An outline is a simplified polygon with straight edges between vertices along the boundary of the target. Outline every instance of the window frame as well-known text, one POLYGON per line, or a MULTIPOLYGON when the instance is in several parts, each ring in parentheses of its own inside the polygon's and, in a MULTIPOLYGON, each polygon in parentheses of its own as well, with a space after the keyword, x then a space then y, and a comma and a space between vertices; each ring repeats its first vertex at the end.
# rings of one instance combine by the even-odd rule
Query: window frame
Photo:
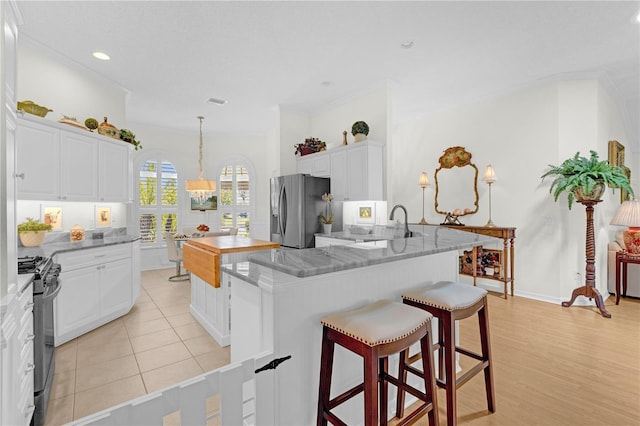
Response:
POLYGON ((243 212, 248 213, 249 225, 249 229, 246 236, 251 236, 251 222, 255 223, 256 200, 257 196, 256 189, 256 173, 252 163, 248 158, 241 155, 227 155, 218 164, 215 170, 216 176, 218 203, 218 224, 221 229, 228 229, 222 227, 222 216, 226 213, 231 213, 232 221, 232 227, 238 228, 237 215, 243 212), (243 166, 247 171, 249 186, 249 203, 245 205, 239 206, 236 203, 237 186, 236 173, 237 166, 243 166), (233 173, 232 184, 232 205, 228 206, 221 203, 222 183, 221 178, 222 170, 228 166, 232 166, 233 173))

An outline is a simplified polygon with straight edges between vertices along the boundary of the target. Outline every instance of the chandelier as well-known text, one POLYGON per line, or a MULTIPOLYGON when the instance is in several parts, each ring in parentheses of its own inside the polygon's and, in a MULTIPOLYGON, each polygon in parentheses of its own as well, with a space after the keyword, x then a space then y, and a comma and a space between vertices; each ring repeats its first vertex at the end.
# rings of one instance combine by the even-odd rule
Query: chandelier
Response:
POLYGON ((205 117, 201 116, 197 116, 200 122, 199 145, 199 179, 195 180, 186 180, 186 191, 190 193, 191 197, 196 199, 201 204, 205 203, 206 201, 216 189, 216 181, 206 180, 203 177, 202 159, 203 155, 203 146, 202 123, 205 117))

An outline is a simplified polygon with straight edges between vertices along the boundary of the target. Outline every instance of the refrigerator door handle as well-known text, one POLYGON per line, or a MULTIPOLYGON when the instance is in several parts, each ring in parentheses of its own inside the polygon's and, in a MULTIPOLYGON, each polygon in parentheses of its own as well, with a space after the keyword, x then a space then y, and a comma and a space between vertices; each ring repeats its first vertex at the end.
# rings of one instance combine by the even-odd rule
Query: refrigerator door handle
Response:
POLYGON ((285 187, 284 185, 280 187, 279 202, 279 209, 278 222, 282 238, 284 241, 284 236, 286 232, 287 215, 286 194, 285 187))

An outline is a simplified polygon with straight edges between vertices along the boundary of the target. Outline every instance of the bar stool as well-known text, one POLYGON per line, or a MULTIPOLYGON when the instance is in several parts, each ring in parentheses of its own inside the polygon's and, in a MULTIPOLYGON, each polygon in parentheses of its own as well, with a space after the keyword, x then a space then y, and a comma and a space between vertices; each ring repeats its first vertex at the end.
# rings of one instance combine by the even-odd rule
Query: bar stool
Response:
POLYGON ((355 310, 332 314, 322 319, 323 331, 317 419, 317 425, 327 425, 327 421, 341 425, 346 424, 330 411, 364 390, 364 411, 365 425, 370 426, 380 424, 387 425, 388 382, 424 401, 420 406, 398 425, 406 425, 428 411, 430 426, 438 426, 435 377, 433 370, 433 350, 431 336, 431 314, 390 300, 382 300, 355 310), (330 395, 335 343, 363 357, 364 361, 364 382, 331 399, 330 395), (423 374, 425 393, 388 374, 388 356, 408 350, 410 346, 419 341, 421 346, 423 374))
MULTIPOLYGON (((452 282, 444 281, 422 289, 408 291, 402 294, 403 303, 426 310, 438 319, 439 326, 438 343, 434 346, 439 356, 439 377, 436 381, 439 387, 445 388, 447 403, 447 425, 457 425, 456 390, 479 372, 484 371, 485 386, 487 402, 489 412, 495 412, 495 404, 487 305, 487 291, 478 287, 452 282), (477 313, 478 315, 482 355, 481 355, 455 345, 455 321, 470 317, 477 313), (480 361, 456 379, 455 362, 455 352, 480 361)), ((400 361, 399 380, 406 380, 406 371, 419 374, 414 367, 403 368, 404 358, 400 361)), ((408 361, 409 365, 419 358, 419 353, 408 361)), ((398 405, 403 397, 398 395, 398 405)))

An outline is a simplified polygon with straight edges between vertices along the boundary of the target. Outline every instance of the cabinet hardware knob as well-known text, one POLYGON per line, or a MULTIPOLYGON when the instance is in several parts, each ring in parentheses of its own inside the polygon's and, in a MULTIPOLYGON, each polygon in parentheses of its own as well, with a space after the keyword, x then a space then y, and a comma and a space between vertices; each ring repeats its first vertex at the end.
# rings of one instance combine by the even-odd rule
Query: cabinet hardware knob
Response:
POLYGON ((16 109, 16 114, 18 114, 24 117, 25 113, 25 111, 21 109, 17 110, 16 109))
POLYGON ((25 339, 25 344, 29 342, 29 341, 33 341, 35 337, 35 335, 33 334, 29 334, 25 339))
POLYGON ((16 178, 20 178, 24 180, 24 172, 19 174, 18 173, 14 173, 14 177, 16 178))
POLYGON ((29 303, 25 306, 23 310, 25 310, 25 311, 30 309, 31 307, 32 309, 35 304, 33 303, 35 302, 31 302, 29 303))
POLYGON ((27 367, 24 372, 25 376, 26 375, 35 369, 35 364, 31 363, 30 362, 27 366, 27 367))

